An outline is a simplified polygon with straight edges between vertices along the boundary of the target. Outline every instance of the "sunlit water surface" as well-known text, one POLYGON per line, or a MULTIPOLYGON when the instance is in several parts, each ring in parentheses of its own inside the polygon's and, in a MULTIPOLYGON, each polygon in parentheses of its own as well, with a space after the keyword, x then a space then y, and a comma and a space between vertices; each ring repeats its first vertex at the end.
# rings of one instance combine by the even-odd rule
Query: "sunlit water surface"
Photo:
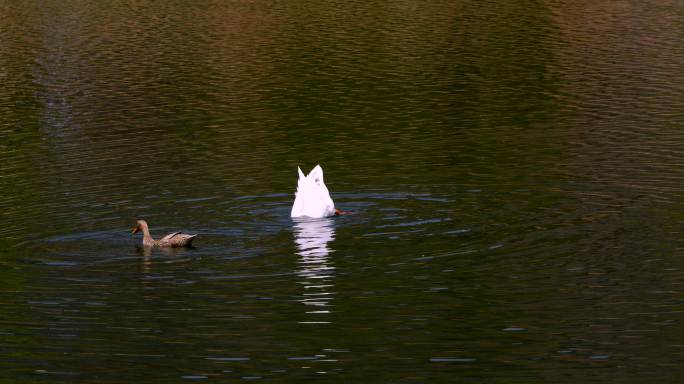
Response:
POLYGON ((677 382, 684 379, 684 250, 684 28, 684 8, 680 2, 654 1, 635 2, 329 1, 64 1, 0 1, 0 382, 94 382, 271 381, 540 383, 677 382), (354 213, 329 219, 293 221, 289 216, 299 164, 306 171, 320 162, 336 206, 354 213), (129 232, 136 218, 146 218, 157 236, 176 230, 199 234, 195 249, 148 251, 129 232))

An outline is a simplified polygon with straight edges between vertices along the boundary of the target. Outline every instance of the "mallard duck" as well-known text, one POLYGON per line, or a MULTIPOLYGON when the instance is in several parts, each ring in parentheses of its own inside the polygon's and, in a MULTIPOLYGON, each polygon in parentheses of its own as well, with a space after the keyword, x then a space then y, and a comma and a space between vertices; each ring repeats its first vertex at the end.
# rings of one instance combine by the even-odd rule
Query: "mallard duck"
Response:
POLYGON ((158 240, 153 239, 149 231, 147 222, 144 220, 137 220, 135 227, 132 230, 132 235, 141 231, 144 233, 143 240, 143 245, 146 246, 173 247, 187 247, 191 246, 192 242, 197 235, 190 235, 179 232, 174 232, 169 234, 158 240))
POLYGON ((323 171, 320 165, 316 165, 308 175, 304 175, 298 166, 298 185, 293 206, 291 212, 291 217, 299 217, 320 218, 335 215, 336 211, 328 190, 324 182, 323 171))

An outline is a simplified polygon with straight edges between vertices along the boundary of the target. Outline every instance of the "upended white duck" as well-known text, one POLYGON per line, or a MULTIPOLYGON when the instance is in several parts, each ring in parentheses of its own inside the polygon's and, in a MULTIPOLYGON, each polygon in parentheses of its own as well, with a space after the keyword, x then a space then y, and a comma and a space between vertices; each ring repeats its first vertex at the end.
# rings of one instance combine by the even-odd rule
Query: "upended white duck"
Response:
POLYGON ((320 165, 316 165, 308 175, 304 175, 298 166, 298 173, 299 177, 295 200, 291 212, 291 217, 297 217, 320 218, 347 213, 339 210, 335 209, 334 203, 324 182, 323 171, 320 165))

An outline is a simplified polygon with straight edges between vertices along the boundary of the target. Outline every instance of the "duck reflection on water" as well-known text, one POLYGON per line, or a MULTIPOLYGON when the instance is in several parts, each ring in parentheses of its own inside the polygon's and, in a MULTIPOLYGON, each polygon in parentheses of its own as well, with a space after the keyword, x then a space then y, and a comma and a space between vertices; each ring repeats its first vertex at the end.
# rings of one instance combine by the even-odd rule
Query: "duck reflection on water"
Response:
POLYGON ((158 263, 181 262, 190 260, 189 256, 186 252, 192 248, 184 247, 186 248, 157 247, 150 245, 139 244, 135 246, 136 253, 141 256, 140 259, 141 262, 142 272, 149 273, 153 270, 153 254, 156 254, 158 263))
POLYGON ((334 287, 333 280, 335 268, 332 264, 329 256, 333 251, 327 244, 335 238, 334 221, 329 218, 298 220, 294 221, 294 239, 297 250, 296 252, 299 257, 296 274, 304 279, 299 282, 304 286, 303 297, 300 301, 307 306, 313 307, 306 313, 313 314, 325 314, 330 313, 329 308, 333 294, 330 290, 334 287))

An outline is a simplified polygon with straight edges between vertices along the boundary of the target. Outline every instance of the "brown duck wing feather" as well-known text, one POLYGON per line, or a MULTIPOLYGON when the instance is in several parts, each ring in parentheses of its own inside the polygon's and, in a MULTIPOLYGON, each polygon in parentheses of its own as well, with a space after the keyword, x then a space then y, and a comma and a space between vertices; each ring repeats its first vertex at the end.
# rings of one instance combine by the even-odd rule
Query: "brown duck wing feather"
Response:
POLYGON ((179 230, 178 232, 174 232, 167 235, 160 239, 159 242, 164 242, 168 241, 175 236, 182 233, 179 230))
POLYGON ((180 232, 175 232, 165 236, 161 239, 157 241, 158 246, 173 247, 180 247, 191 246, 192 240, 198 235, 192 235, 184 234, 180 232))

